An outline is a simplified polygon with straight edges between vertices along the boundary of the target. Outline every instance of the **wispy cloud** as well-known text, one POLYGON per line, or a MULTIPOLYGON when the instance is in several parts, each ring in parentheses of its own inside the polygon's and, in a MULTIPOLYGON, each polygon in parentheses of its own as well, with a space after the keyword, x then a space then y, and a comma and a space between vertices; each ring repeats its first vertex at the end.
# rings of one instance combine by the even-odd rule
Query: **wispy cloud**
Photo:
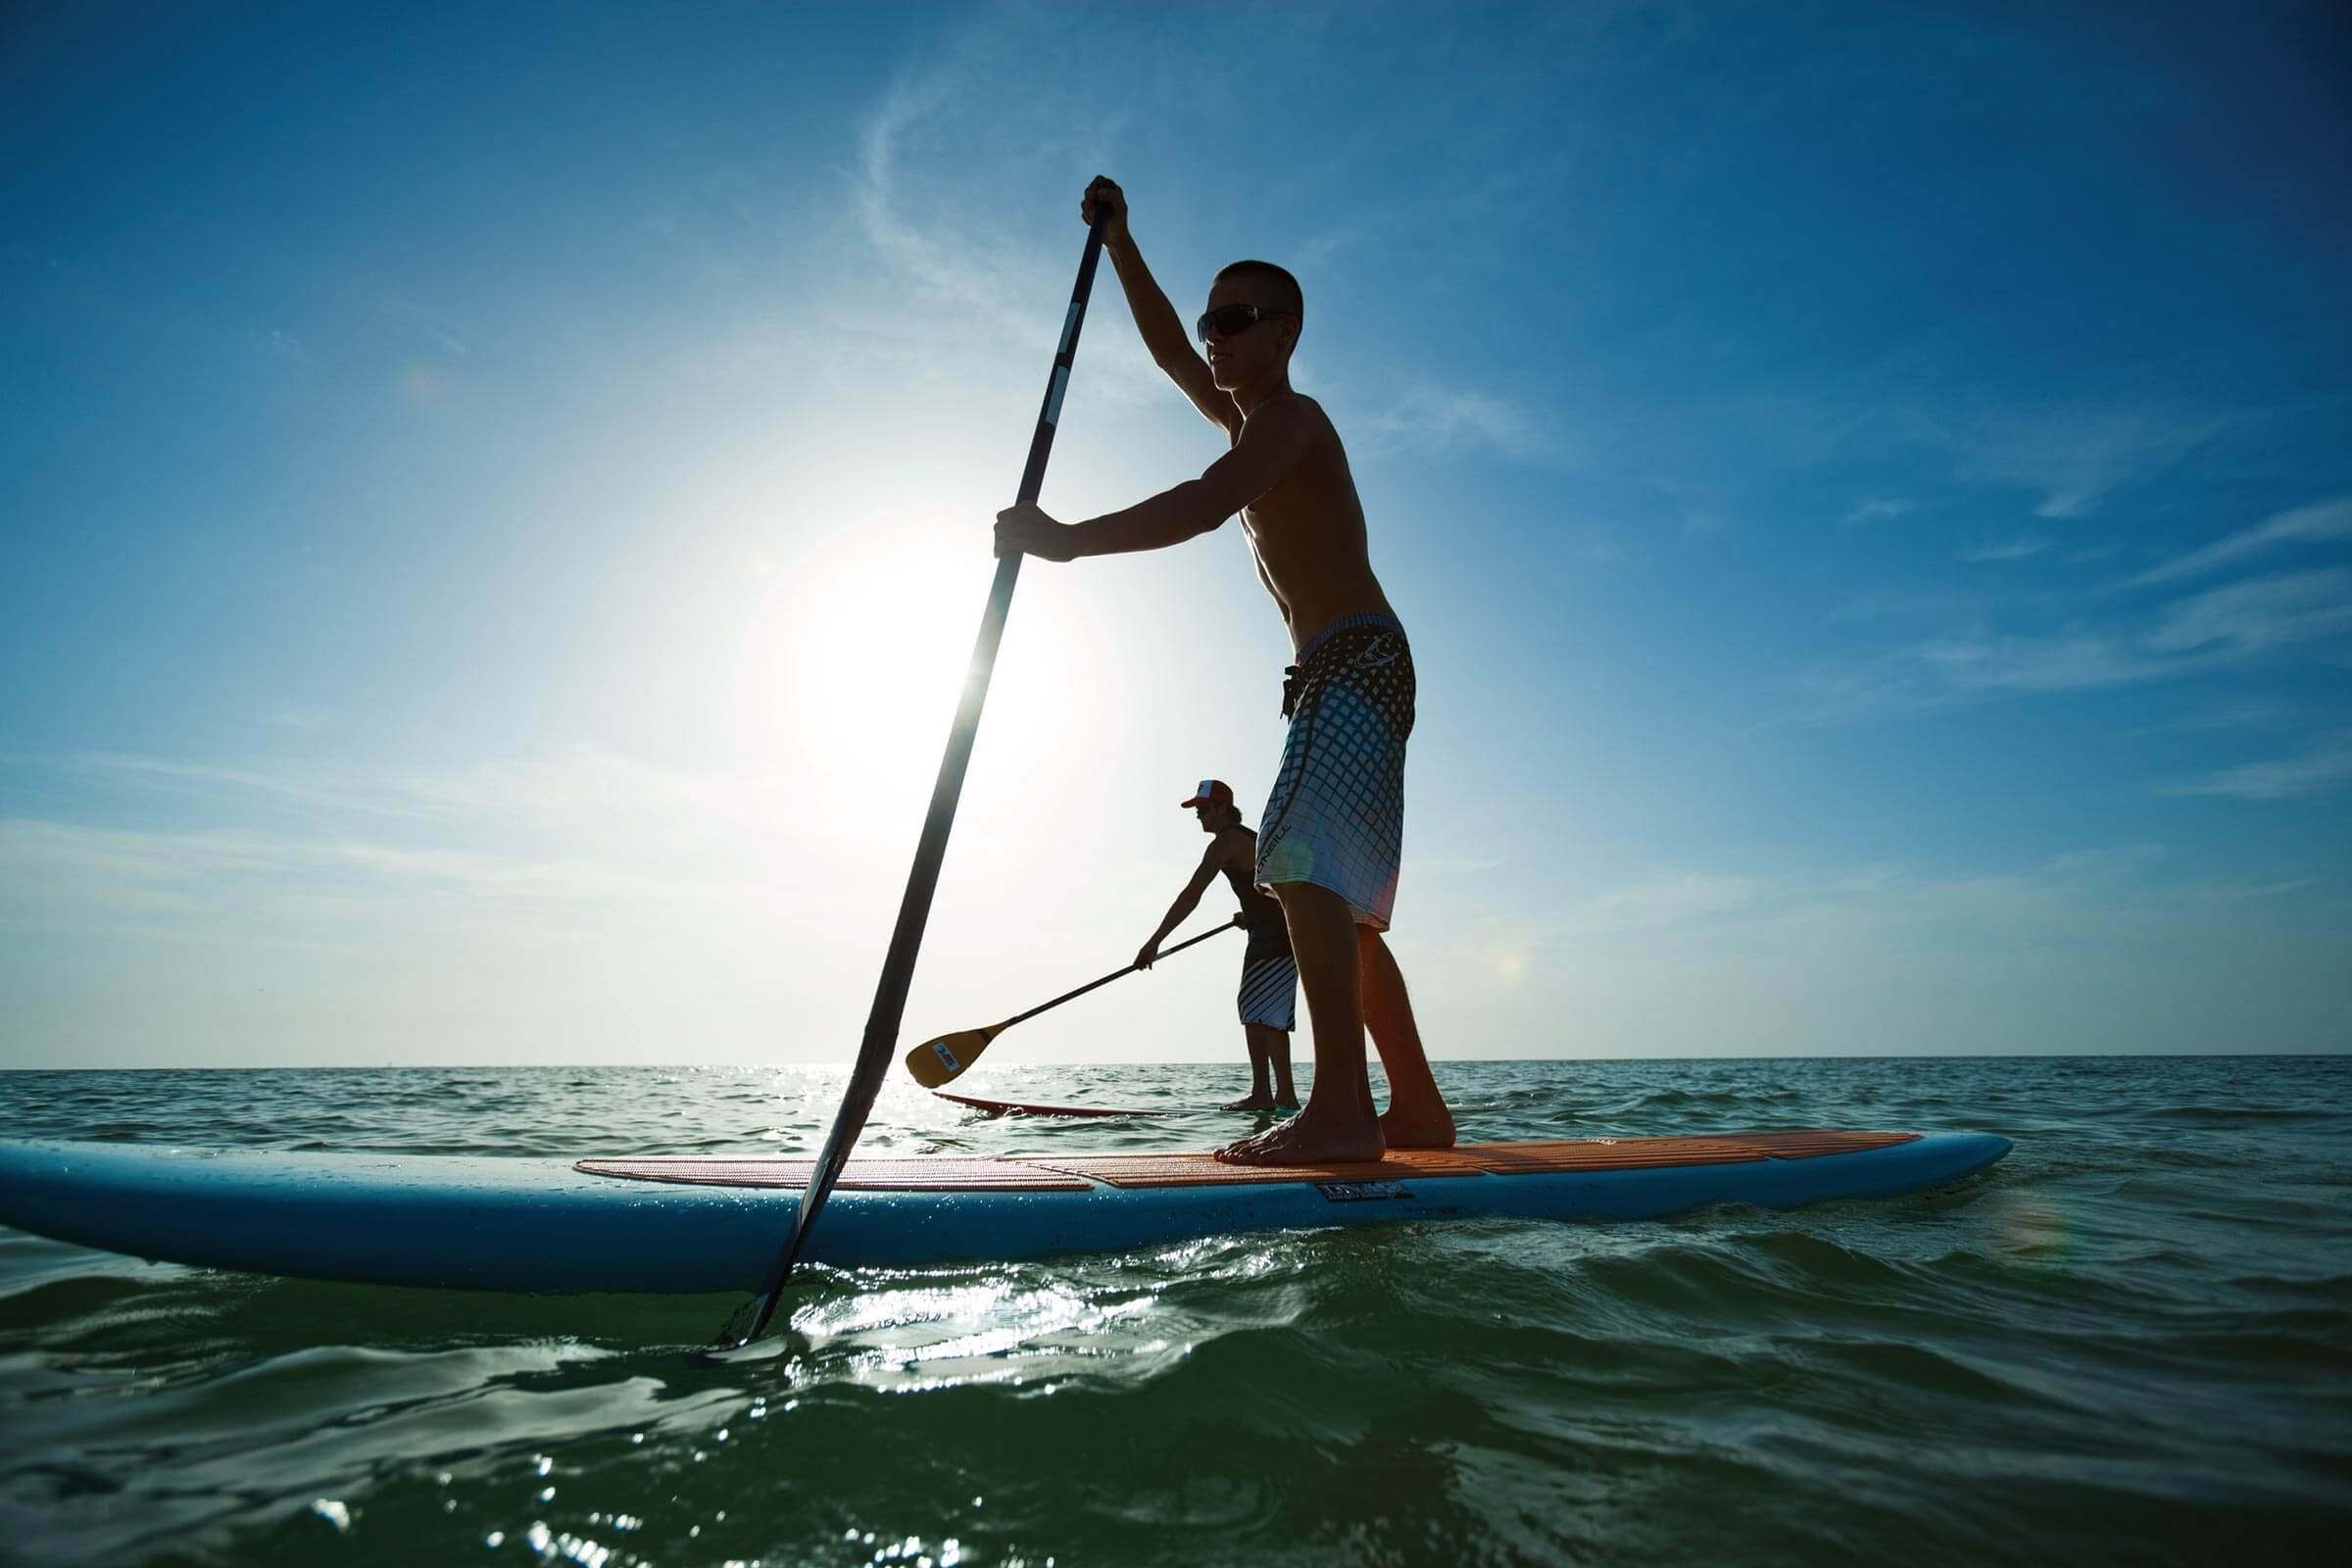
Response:
POLYGON ((2333 790, 2352 781, 2352 729, 2328 737, 2299 757, 2241 764, 2160 786, 2159 793, 2178 796, 2224 796, 2252 801, 2270 801, 2296 798, 2333 790))
POLYGON ((2009 947, 2072 935, 2112 937, 2117 916, 2165 918, 2224 905, 2285 897, 2317 885, 2309 878, 2259 880, 2165 875, 2177 858, 2168 846, 2145 842, 2085 846, 2016 867, 1932 871, 1886 862, 1796 869, 1761 876, 1698 867, 1663 871, 1588 898, 1549 919, 1490 916, 1466 941, 1519 955, 1608 943, 1611 951, 1677 952, 1695 942, 1711 951, 1755 950, 1781 939, 1835 929, 1855 955, 1921 943, 2009 947))
POLYGON ((1910 650, 1906 658, 1960 691, 2083 691, 2155 679, 2174 672, 2180 662, 2152 657, 2103 634, 2081 633, 2049 636, 1962 636, 1928 641, 1910 650))
POLYGON ((2168 654, 2212 651, 2250 653, 2289 643, 2327 639, 2352 632, 2352 568, 2332 568, 2256 578, 2202 593, 2169 607, 2145 640, 2149 648, 2168 654))
MULTIPOLYGON (((1025 112, 1003 84, 1018 74, 1003 56, 1029 24, 1015 18, 970 32, 964 44, 909 66, 873 105, 865 120, 850 192, 858 235, 893 285, 890 316, 859 320, 859 331, 888 340, 924 365, 952 366, 959 381, 1030 376, 1027 364, 1007 365, 1006 341, 1052 341, 1060 326, 1059 283, 1080 241, 1077 182, 1068 187, 1067 228, 1050 248, 1034 220, 1008 225, 991 197, 1012 178, 1004 170, 1030 172, 1052 135, 1024 141, 1009 122, 1025 112)), ((1359 448, 1428 456, 1485 453, 1530 463, 1562 458, 1558 430, 1503 396, 1422 376, 1386 395, 1343 395, 1331 400, 1341 427, 1359 448)), ((1090 395, 1165 402, 1172 394, 1162 374, 1126 330, 1093 331, 1085 355, 1090 395)), ((1090 319, 1124 309, 1106 262, 1090 310, 1090 319)), ((1300 386, 1316 391, 1311 335, 1295 368, 1300 386)), ((1357 384, 1395 384, 1392 378, 1358 366, 1357 384)), ((1128 110, 1106 98, 1101 113, 1116 118, 1128 110)), ((1160 283, 1177 299, 1183 294, 1163 272, 1160 283)))
POLYGON ((1483 449, 1527 462, 1550 456, 1553 450, 1525 413, 1505 401, 1484 393, 1423 384, 1405 390, 1383 408, 1353 416, 1350 423, 1375 448, 1446 454, 1483 449))
POLYGON ((1563 935, 1589 935, 1649 929, 1690 923, 1746 908, 1758 900, 1760 886, 1749 878, 1695 871, 1664 873, 1580 902, 1556 925, 1563 935))
POLYGON ((2163 859, 2167 853, 2166 846, 2150 843, 2133 843, 2062 852, 2045 862, 2043 870, 2052 879, 2073 884, 2118 879, 2146 869, 2163 859))
POLYGON ((1617 564, 1627 560, 1627 550, 1613 538, 1599 529, 1586 528, 1577 531, 1573 536, 1572 547, 1578 559, 1594 565, 1607 565, 1617 564))
POLYGON ((564 755, 433 774, 371 775, 328 768, 231 768, 130 756, 88 755, 67 764, 98 794, 168 811, 172 823, 159 826, 24 817, 0 821, 0 920, 20 929, 104 925, 110 916, 195 919, 256 935, 321 937, 335 924, 375 914, 409 923, 541 927, 564 907, 596 921, 621 912, 766 905, 782 895, 799 865, 814 865, 772 807, 787 791, 778 779, 685 774, 576 750, 564 755))
POLYGON ((1528 1054, 1582 1049, 1597 1054, 1800 1054, 1963 1051, 1978 1053, 2246 1049, 2290 1039, 2327 1050, 2327 1029, 2295 1025, 2319 986, 2334 996, 2347 911, 2340 884, 2318 878, 2168 876, 2169 858, 2151 846, 2087 847, 2030 865, 1936 867, 1886 865, 1790 867, 1748 879, 1754 895, 1739 906, 1702 919, 1592 931, 1497 913, 1463 918, 1452 941, 1454 982, 1468 1004, 1510 1010, 1538 1040, 1528 1054))
POLYGON ((2248 579, 2189 595, 2150 612, 2118 617, 2106 624, 2086 619, 2047 632, 2005 632, 1977 627, 1937 636, 1846 666, 1817 665, 1800 678, 1811 717, 1816 722, 1844 722, 1920 712, 1974 699, 2022 694, 2079 693, 2188 678, 2297 649, 2323 649, 2352 636, 2352 568, 2327 568, 2248 579))
POLYGON ((633 838, 655 823, 693 822, 698 833, 716 827, 736 831, 761 819, 757 797, 780 782, 761 778, 697 774, 657 767, 599 749, 574 747, 541 757, 485 761, 443 772, 371 770, 314 762, 232 766, 131 754, 88 753, 62 758, 60 765, 86 780, 113 788, 146 789, 212 803, 226 813, 252 821, 270 808, 422 825, 461 822, 505 830, 528 827, 576 841, 584 829, 625 821, 633 838))
POLYGON ((2213 657, 2153 658, 2108 635, 2086 632, 2037 636, 1968 632, 1930 640, 1850 665, 1817 664, 1797 677, 1807 721, 1822 724, 1854 723, 1916 715, 1993 697, 2092 691, 2161 680, 2213 662, 2213 657))
POLYGON ((2230 731, 2262 728, 2295 727, 2308 721, 2310 715, 2299 706, 2275 699, 2259 698, 2197 704, 2153 724, 2143 726, 2132 733, 2230 731))
POLYGON ((2041 554, 2050 547, 2049 541, 2041 538, 2027 537, 2003 542, 1988 543, 1961 550, 1958 557, 1961 562, 1972 564, 1994 564, 2026 559, 2041 554))
POLYGON ((2352 496, 2280 512, 2255 526, 2235 532, 2201 549, 2161 564, 2127 580, 2125 587, 2137 588, 2198 575, 2285 545, 2352 539, 2352 496))
MULTIPOLYGON (((836 320, 898 365, 955 384, 967 395, 1023 396, 1036 372, 1028 360, 1005 354, 1006 343, 1054 344, 1061 328, 1068 273, 1084 238, 1077 212, 1080 181, 1069 181, 1066 230, 1041 230, 1034 221, 1012 226, 1003 218, 1009 189, 1032 190, 1043 181, 1030 177, 1053 135, 1018 136, 1025 102, 997 57, 1008 40, 983 29, 966 29, 965 44, 908 65, 867 111, 847 181, 855 243, 862 245, 873 274, 888 283, 839 308, 836 320), (863 302, 886 297, 887 310, 863 302)), ((1166 383, 1130 332, 1094 330, 1082 357, 1089 393, 1128 403, 1168 394, 1166 383)), ((1121 306, 1105 262, 1090 307, 1090 321, 1121 306)))
POLYGON ((903 169, 902 144, 956 102, 959 83, 956 74, 941 70, 903 75, 882 98, 868 120, 860 145, 860 177, 854 192, 862 234, 881 262, 901 280, 912 282, 941 302, 998 315, 1014 296, 998 285, 1003 268, 992 261, 997 252, 965 243, 952 243, 935 220, 939 208, 934 192, 914 188, 915 179, 903 169))
POLYGON ((409 327, 443 353, 453 358, 468 358, 470 350, 456 334, 454 319, 445 314, 402 298, 390 298, 384 301, 385 308, 406 322, 409 327))
POLYGON ((2278 899, 2324 886, 2320 878, 2301 877, 2271 881, 2220 878, 2202 879, 2183 884, 2183 892, 2189 897, 2209 905, 2237 906, 2278 899))
POLYGON ((1856 527, 1886 520, 1919 511, 1919 504, 1909 499, 1887 497, 1867 499, 1854 504, 1838 521, 1841 527, 1856 527))
POLYGON ((428 803, 378 778, 313 767, 274 767, 264 760, 242 767, 128 754, 87 753, 65 757, 55 763, 89 784, 113 792, 126 792, 195 803, 198 808, 216 803, 244 817, 293 815, 312 819, 364 816, 416 819, 432 813, 428 803))
POLYGON ((2114 491, 2152 480, 2239 422, 2235 416, 2192 414, 2142 407, 2066 410, 1976 417, 1963 421, 1941 416, 1926 421, 1935 438, 1953 451, 1963 477, 2021 486, 2042 493, 2034 514, 2048 519, 2072 519, 2091 514, 2114 491))
POLYGON ((307 732, 327 730, 334 727, 336 720, 333 714, 322 709, 296 707, 281 707, 260 714, 256 721, 265 726, 284 730, 307 732))
POLYGON ((235 912, 239 918, 296 921, 359 903, 408 898, 461 898, 472 913, 485 902, 578 904, 608 908, 654 901, 710 900, 723 887, 690 878, 653 874, 578 857, 539 858, 320 836, 307 837, 242 830, 138 831, 52 821, 0 819, 0 864, 12 885, 32 896, 29 906, 12 911, 20 924, 90 906, 194 914, 235 912))

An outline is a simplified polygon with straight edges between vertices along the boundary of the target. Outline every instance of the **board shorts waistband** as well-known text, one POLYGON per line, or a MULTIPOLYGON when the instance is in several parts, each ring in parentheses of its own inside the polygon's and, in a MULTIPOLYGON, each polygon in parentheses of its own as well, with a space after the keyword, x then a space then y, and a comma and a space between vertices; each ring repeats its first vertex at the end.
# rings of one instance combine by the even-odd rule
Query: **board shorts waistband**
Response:
POLYGON ((1316 681, 1341 650, 1334 645, 1353 632, 1391 633, 1409 653, 1409 641, 1397 616, 1382 612, 1363 612, 1336 619, 1305 639, 1295 656, 1297 662, 1286 667, 1283 688, 1282 716, 1292 718, 1308 686, 1316 681))
POLYGON ((1384 612, 1360 612, 1339 618, 1310 635, 1298 648, 1297 658, 1301 665, 1325 643, 1338 634, 1359 626, 1370 626, 1403 635, 1404 630, 1397 616, 1384 612))

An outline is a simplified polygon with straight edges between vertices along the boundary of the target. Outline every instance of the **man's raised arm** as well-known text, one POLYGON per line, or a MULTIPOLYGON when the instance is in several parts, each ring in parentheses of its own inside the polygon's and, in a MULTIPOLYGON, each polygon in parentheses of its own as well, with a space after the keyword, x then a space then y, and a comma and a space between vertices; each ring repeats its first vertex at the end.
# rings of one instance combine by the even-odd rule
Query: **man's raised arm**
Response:
POLYGON ((1099 202, 1109 202, 1112 214, 1103 238, 1139 331, 1153 360, 1205 416, 1232 435, 1240 425, 1241 415, 1231 396, 1216 387, 1205 361, 1194 349, 1180 318, 1147 268, 1129 230, 1127 203, 1118 185, 1103 175, 1095 177, 1082 200, 1081 217, 1091 224, 1099 202))

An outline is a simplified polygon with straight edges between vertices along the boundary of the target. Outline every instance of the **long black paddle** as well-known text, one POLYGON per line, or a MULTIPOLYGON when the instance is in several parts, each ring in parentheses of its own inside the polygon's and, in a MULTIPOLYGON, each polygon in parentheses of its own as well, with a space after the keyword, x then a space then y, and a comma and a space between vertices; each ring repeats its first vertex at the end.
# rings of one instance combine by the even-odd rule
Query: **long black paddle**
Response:
MULTIPOLYGON (((1133 963, 1079 987, 994 1025, 937 1037, 913 1048, 904 1060, 910 1075, 921 1085, 935 1090, 969 1069, 994 1038, 1015 1025, 1137 971, 1142 967, 1133 963)), ((1237 914, 1231 920, 1161 951, 1156 957, 1164 958, 1241 925, 1243 917, 1237 914)))
MULTIPOLYGON (((1016 554, 1001 559, 967 669, 967 674, 855 1066, 839 1109, 795 1211, 793 1227, 766 1272, 757 1296, 731 1316, 720 1332, 719 1346, 737 1348, 763 1334, 804 1244, 861 1130, 894 1054, 903 1013, 1022 558, 1016 554)), ((1103 203, 1091 226, 1018 492, 1019 504, 1034 504, 1039 496, 1100 256, 1110 204, 1103 203)))

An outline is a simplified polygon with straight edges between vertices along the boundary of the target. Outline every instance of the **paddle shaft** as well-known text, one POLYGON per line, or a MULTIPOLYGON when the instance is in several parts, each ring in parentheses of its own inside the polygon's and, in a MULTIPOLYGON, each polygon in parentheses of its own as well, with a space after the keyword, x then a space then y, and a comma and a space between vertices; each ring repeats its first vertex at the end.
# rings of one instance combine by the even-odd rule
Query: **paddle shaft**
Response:
MULTIPOLYGON (((1083 985, 989 1028, 985 1033, 989 1039, 1017 1024, 1141 969, 1143 965, 1133 963, 1083 985)), ((1242 916, 1236 915, 1233 919, 1159 952, 1155 957, 1162 958, 1208 940, 1240 925, 1242 916)))
MULTIPOLYGON (((966 677, 850 1084, 795 1212, 792 1229, 763 1279, 748 1329, 737 1335, 733 1319, 721 1335, 739 1345, 760 1337, 773 1314, 776 1299, 861 1130, 893 1058, 904 1009, 1021 563, 1015 553, 1001 559, 970 660, 966 677)), ((1034 504, 1039 496, 1101 252, 1110 204, 1103 204, 1088 236, 1019 488, 1018 503, 1034 504)))

